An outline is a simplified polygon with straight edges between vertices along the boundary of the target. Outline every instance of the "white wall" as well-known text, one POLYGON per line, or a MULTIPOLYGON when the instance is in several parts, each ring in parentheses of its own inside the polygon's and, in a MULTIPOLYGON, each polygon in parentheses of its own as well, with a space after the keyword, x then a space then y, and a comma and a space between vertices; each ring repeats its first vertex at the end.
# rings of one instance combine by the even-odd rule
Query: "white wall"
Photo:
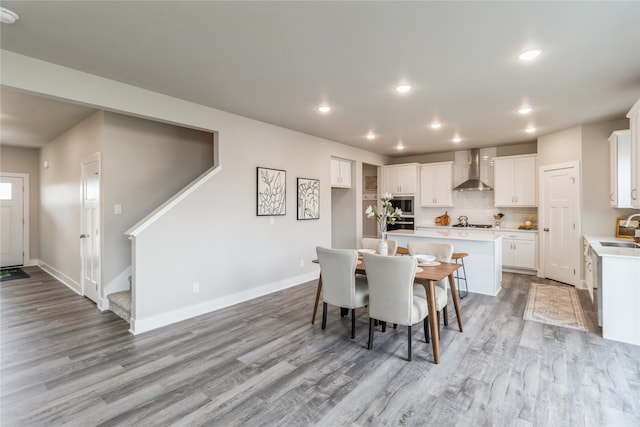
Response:
MULTIPOLYGON (((360 200, 362 195, 361 163, 386 164, 386 157, 228 113, 2 50, 2 84, 22 90, 31 91, 104 109, 218 132, 221 172, 158 222, 158 227, 167 232, 158 236, 136 238, 136 255, 137 285, 144 283, 146 293, 140 295, 135 316, 138 323, 156 326, 166 321, 174 321, 187 313, 195 316, 201 308, 207 309, 244 299, 317 276, 318 268, 309 261, 315 257, 315 245, 330 245, 331 234, 330 156, 355 160, 354 184, 355 200, 360 200), (256 166, 270 167, 287 170, 287 216, 274 218, 271 226, 269 217, 256 217, 256 166), (316 221, 296 221, 295 177, 318 178, 321 183, 321 206, 320 219, 316 221), (194 280, 200 282, 200 293, 192 294, 194 280)), ((363 229, 359 213, 356 217, 356 230, 363 229)), ((359 205, 352 208, 355 213, 362 209, 359 205)))
POLYGON ((38 148, 28 148, 0 145, 0 171, 12 173, 21 173, 29 175, 29 229, 29 253, 25 254, 25 262, 30 264, 35 263, 39 256, 38 250, 39 244, 39 211, 40 203, 39 160, 40 154, 38 148))
POLYGON ((620 119, 622 120, 607 121, 582 125, 582 230, 584 235, 606 236, 615 237, 615 226, 617 217, 626 217, 638 211, 631 209, 618 209, 610 207, 609 198, 610 191, 609 136, 615 130, 629 129, 629 119, 620 119))
POLYGON ((81 199, 80 194, 81 164, 88 156, 101 151, 103 144, 104 126, 103 113, 99 112, 92 115, 44 146, 40 151, 40 225, 39 258, 44 267, 78 292, 81 292, 80 242, 79 237, 81 230, 81 199), (48 168, 44 170, 43 161, 48 162, 48 168))
POLYGON ((105 125, 104 147, 102 155, 103 230, 102 296, 120 290, 129 288, 128 276, 131 263, 131 243, 124 233, 150 212, 213 165, 213 134, 205 132, 113 113, 107 111, 104 115, 105 125), (113 214, 116 203, 122 207, 122 215, 113 214))
POLYGON ((577 126, 571 128, 545 135, 539 137, 537 146, 538 152, 538 167, 564 163, 575 161, 580 161, 582 156, 582 126, 577 126))

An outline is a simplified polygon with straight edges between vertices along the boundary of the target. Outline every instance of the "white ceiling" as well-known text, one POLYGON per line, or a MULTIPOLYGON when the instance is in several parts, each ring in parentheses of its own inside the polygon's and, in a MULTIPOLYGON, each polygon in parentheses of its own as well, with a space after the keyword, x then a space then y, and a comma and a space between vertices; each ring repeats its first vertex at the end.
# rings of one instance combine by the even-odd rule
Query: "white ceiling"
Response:
MULTIPOLYGON (((1 48, 299 131, 384 154, 395 155, 446 151, 533 141, 537 136, 591 121, 622 118, 640 96, 640 2, 325 2, 103 1, 2 1, 2 6, 20 14, 17 24, 1 26, 1 48), (545 50, 535 63, 522 63, 515 58, 520 51, 534 46, 545 50), (394 93, 395 85, 406 81, 415 88, 404 97, 394 93), (528 117, 519 116, 516 110, 526 103, 535 109, 528 117), (315 110, 322 103, 329 103, 334 111, 324 116, 315 110), (444 124, 437 132, 428 127, 435 118, 444 124), (372 142, 364 137, 370 130, 380 136, 372 142), (523 132, 530 125, 539 129, 533 135, 523 132), (459 144, 450 142, 455 133, 463 138, 459 144), (405 149, 400 153, 396 148, 400 140, 405 149)), ((20 142, 18 134, 8 139, 10 124, 3 114, 13 113, 20 96, 2 91, 2 144, 20 142)), ((35 128, 50 114, 42 114, 24 119, 35 128)))

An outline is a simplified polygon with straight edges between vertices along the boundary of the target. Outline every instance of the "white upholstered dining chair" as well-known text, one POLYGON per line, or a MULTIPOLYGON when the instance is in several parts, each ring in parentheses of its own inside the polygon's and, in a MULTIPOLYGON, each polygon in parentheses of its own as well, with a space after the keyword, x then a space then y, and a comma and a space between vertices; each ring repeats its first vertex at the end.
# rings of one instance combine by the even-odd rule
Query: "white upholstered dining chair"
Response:
MULTIPOLYGON (((436 261, 450 263, 453 252, 453 245, 446 243, 441 243, 418 241, 409 241, 407 247, 409 254, 413 256, 419 254, 432 255, 436 257, 436 261)), ((448 326, 448 315, 447 311, 448 295, 448 284, 446 278, 439 281, 435 287, 436 303, 436 307, 438 319, 438 328, 440 328, 440 312, 442 312, 445 326, 448 326)), ((414 290, 414 294, 421 297, 426 298, 426 292, 423 286, 419 285, 415 285, 414 290)))
POLYGON ((365 253, 363 255, 369 286, 369 333, 368 350, 373 348, 374 320, 407 326, 408 330, 408 361, 412 360, 412 325, 422 321, 425 332, 425 341, 427 337, 428 325, 426 321, 428 311, 426 298, 414 295, 413 289, 417 263, 416 259, 412 257, 394 257, 365 253))
POLYGON ((355 309, 368 305, 369 294, 366 276, 356 275, 355 271, 358 255, 357 250, 341 249, 334 249, 318 247, 316 249, 321 270, 322 284, 323 307, 322 330, 326 329, 327 309, 328 304, 351 310, 351 339, 355 338, 355 309))
MULTIPOLYGON (((361 243, 362 249, 371 249, 376 250, 378 243, 381 239, 373 238, 362 238, 361 243)), ((392 256, 396 255, 398 244, 396 240, 387 240, 388 248, 388 256, 392 256)))

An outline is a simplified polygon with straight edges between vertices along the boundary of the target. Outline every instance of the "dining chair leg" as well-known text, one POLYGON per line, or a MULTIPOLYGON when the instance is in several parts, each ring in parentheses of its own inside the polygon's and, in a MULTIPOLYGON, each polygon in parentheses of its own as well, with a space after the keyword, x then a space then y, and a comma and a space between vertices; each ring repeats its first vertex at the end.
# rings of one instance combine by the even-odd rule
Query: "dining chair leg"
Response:
POLYGON ((322 324, 322 328, 323 330, 326 329, 327 315, 327 303, 325 302, 323 302, 323 307, 322 324))
POLYGON ((429 331, 428 316, 423 320, 423 324, 425 339, 426 343, 429 343, 430 341, 429 335, 429 331))
POLYGON ((355 323, 356 317, 355 308, 350 311, 352 311, 351 328, 351 339, 354 339, 355 337, 355 323))
POLYGON ((386 332, 386 322, 382 321, 384 322, 381 322, 382 326, 382 332, 386 332))
POLYGON ((441 318, 439 310, 437 313, 437 323, 439 338, 441 334, 441 327, 440 322, 441 318))
POLYGON ((408 327, 408 361, 411 361, 412 359, 412 328, 410 324, 408 327))
POLYGON ((393 329, 397 329, 398 325, 399 324, 395 323, 393 325, 393 329))
POLYGON ((369 334, 368 347, 367 347, 369 350, 372 349, 373 342, 374 326, 374 319, 370 318, 369 325, 369 334))
POLYGON ((448 326, 449 321, 448 320, 448 315, 447 306, 445 306, 442 311, 443 311, 444 321, 444 326, 448 326))

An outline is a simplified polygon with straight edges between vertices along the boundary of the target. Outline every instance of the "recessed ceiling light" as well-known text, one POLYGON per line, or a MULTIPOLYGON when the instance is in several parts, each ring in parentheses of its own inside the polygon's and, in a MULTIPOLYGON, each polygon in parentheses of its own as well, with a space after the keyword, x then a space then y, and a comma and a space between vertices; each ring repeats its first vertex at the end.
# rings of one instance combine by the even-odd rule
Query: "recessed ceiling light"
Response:
POLYGON ((518 113, 524 115, 529 114, 532 110, 532 108, 530 107, 523 107, 518 110, 518 113))
POLYGON ((412 88, 410 85, 404 84, 396 87, 396 91, 403 94, 406 93, 408 93, 412 88))
POLYGON ((438 129, 442 127, 441 123, 437 122, 435 122, 430 125, 430 127, 433 129, 438 129))
POLYGON ((518 58, 523 61, 528 61, 532 60, 536 58, 542 53, 542 49, 532 49, 524 51, 518 55, 518 58))
POLYGON ((19 16, 14 12, 8 9, 1 7, 0 8, 0 22, 4 24, 12 24, 16 22, 19 18, 19 16))
POLYGON ((328 106, 325 105, 318 107, 318 111, 322 113, 327 113, 331 111, 331 108, 328 106))
POLYGON ((452 140, 452 142, 457 143, 461 142, 462 139, 458 136, 455 136, 452 140))
POLYGON ((536 132, 537 129, 534 127, 529 127, 524 130, 528 133, 532 133, 536 132))
POLYGON ((368 140, 372 140, 376 138, 376 136, 373 132, 369 132, 366 136, 366 137, 368 140))
POLYGON ((397 151, 398 150, 403 150, 405 147, 403 145, 399 144, 396 146, 397 151))

